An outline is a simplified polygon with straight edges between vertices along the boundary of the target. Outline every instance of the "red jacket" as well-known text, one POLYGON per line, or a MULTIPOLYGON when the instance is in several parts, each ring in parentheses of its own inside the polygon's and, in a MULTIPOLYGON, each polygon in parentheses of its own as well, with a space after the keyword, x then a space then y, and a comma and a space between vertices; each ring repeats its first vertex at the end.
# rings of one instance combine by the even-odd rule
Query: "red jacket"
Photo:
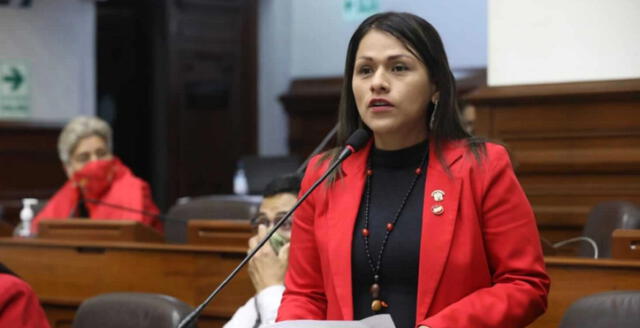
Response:
MULTIPOLYGON (((445 161, 450 167, 450 173, 445 172, 431 144, 425 189, 417 300, 416 326, 425 325, 433 328, 486 327, 525 327, 545 311, 550 282, 546 273, 535 219, 529 203, 515 176, 506 150, 494 144, 487 144, 487 153, 480 164, 463 143, 450 143, 443 151, 445 161), (445 194, 442 202, 436 202, 431 195, 434 190, 442 190, 445 194), (441 215, 434 214, 432 208, 437 204, 444 206, 444 211, 441 215)), ((351 250, 353 231, 364 187, 366 160, 372 143, 366 148, 347 159, 342 166, 344 175, 330 187, 323 183, 295 213, 285 291, 279 311, 278 321, 306 319, 353 320, 351 261, 351 250)), ((302 183, 302 193, 327 169, 327 162, 317 167, 317 156, 310 164, 302 183)))
MULTIPOLYGON (((123 207, 121 208, 100 204, 85 202, 87 208, 92 219, 132 220, 141 222, 161 232, 163 231, 162 222, 156 217, 148 214, 158 215, 159 211, 152 199, 150 189, 147 183, 137 177, 124 165, 117 161, 117 171, 110 187, 98 201, 123 207), (123 208, 128 208, 133 210, 127 210, 123 208), (148 213, 144 215, 141 211, 148 213)), ((37 232, 38 222, 43 219, 67 219, 74 212, 80 198, 80 192, 72 180, 68 180, 63 186, 48 202, 41 212, 34 218, 32 229, 37 232)))
POLYGON ((50 327, 44 312, 37 297, 27 283, 11 275, 0 273, 0 327, 31 328, 46 328, 50 327))

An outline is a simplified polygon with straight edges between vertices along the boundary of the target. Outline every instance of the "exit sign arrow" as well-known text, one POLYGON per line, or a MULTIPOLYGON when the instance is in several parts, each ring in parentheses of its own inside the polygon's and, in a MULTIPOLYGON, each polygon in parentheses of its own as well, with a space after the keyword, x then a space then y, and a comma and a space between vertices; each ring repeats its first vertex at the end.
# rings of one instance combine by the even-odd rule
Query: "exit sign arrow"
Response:
POLYGON ((4 75, 3 80, 7 82, 12 84, 12 91, 15 91, 19 89, 19 88, 22 84, 24 80, 23 76, 22 75, 19 70, 12 66, 11 70, 11 74, 9 75, 4 75))

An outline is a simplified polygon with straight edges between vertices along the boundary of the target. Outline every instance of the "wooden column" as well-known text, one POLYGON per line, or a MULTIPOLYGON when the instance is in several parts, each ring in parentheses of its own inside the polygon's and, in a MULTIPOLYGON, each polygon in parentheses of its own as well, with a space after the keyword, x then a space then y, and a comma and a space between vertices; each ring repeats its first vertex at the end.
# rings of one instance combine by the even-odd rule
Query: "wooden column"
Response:
MULTIPOLYGON (((289 152, 305 159, 332 129, 337 122, 342 80, 341 76, 332 78, 322 78, 300 79, 292 81, 289 91, 280 97, 282 103, 289 117, 289 152)), ((333 147, 335 143, 330 143, 327 147, 333 147)))

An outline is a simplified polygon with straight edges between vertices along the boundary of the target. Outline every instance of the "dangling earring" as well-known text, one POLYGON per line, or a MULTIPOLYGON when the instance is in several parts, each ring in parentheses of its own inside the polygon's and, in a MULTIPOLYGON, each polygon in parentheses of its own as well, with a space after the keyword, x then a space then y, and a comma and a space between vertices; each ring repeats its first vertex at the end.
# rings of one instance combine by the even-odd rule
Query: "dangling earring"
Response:
POLYGON ((435 119, 436 113, 438 106, 438 101, 436 101, 435 100, 434 105, 430 119, 429 126, 430 130, 433 130, 435 119))

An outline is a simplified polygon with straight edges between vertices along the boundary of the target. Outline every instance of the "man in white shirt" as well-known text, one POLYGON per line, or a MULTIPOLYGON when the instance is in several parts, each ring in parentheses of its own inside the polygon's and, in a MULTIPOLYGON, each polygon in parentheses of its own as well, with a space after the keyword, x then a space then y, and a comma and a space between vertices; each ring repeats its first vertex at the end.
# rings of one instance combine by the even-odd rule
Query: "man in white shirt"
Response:
MULTIPOLYGON (((270 240, 269 245, 265 245, 248 264, 248 272, 257 293, 235 312, 230 321, 223 328, 255 328, 275 322, 284 287, 283 283, 288 261, 291 226, 291 219, 282 225, 270 240)), ((251 222, 257 233, 249 240, 249 246, 252 250, 266 234, 269 228, 291 209, 296 201, 300 186, 300 177, 293 174, 273 179, 265 188, 263 194, 264 198, 260 206, 258 214, 251 222)))

